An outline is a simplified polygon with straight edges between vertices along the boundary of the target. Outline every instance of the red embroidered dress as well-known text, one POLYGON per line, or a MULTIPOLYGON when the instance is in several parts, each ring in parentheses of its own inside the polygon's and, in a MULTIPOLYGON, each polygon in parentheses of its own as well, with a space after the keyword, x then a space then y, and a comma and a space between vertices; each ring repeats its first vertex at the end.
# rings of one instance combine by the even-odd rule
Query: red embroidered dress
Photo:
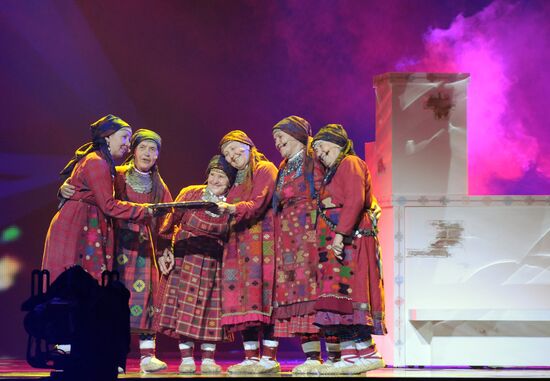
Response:
POLYGON ((270 206, 276 179, 277 169, 274 164, 265 160, 257 162, 253 171, 251 190, 246 189, 246 183, 239 183, 239 178, 230 190, 227 197, 227 203, 236 204, 236 212, 233 216, 229 239, 224 249, 222 275, 222 324, 228 332, 240 331, 249 326, 257 326, 263 324, 270 324, 272 309, 274 266, 273 216, 270 206))
MULTIPOLYGON (((168 276, 162 276, 158 294, 159 308, 156 329, 160 332, 173 337, 183 336, 197 340, 208 341, 219 341, 223 339, 221 323, 221 280, 223 245, 228 235, 228 214, 217 215, 208 211, 199 209, 190 210, 179 211, 166 217, 161 230, 161 241, 172 241, 175 258, 175 266, 168 276)), ((205 193, 206 185, 185 187, 176 198, 176 202, 202 200, 205 193)), ((170 246, 159 243, 160 250, 170 246)))
MULTIPOLYGON (((113 268, 120 273, 120 279, 130 291, 129 307, 130 311, 130 325, 133 330, 151 331, 154 312, 154 298, 158 283, 159 275, 155 260, 155 251, 154 244, 157 234, 158 224, 155 218, 151 224, 140 223, 135 221, 115 220, 115 252, 113 268)), ((132 186, 132 181, 126 176, 133 170, 131 165, 117 167, 117 175, 115 179, 115 194, 118 199, 139 203, 148 203, 169 202, 173 200, 166 185, 159 176, 156 186, 147 192, 139 188, 139 184, 134 185, 137 189, 132 186)))
POLYGON ((334 325, 365 325, 370 327, 373 334, 383 334, 387 333, 384 318, 384 299, 381 258, 377 239, 371 235, 354 236, 358 228, 364 233, 372 229, 371 219, 367 211, 370 207, 372 199, 370 176, 366 163, 357 156, 349 155, 341 161, 331 182, 320 190, 321 206, 326 216, 332 223, 328 223, 320 215, 318 218, 317 231, 319 242, 319 268, 320 286, 316 307, 317 311, 316 324, 322 327, 334 325), (345 245, 344 250, 345 256, 342 262, 337 260, 330 248, 336 232, 352 238, 349 242, 344 241, 345 245), (334 230, 329 226, 334 223, 334 230))
POLYGON ((275 248, 276 262, 275 289, 273 319, 275 327, 274 336, 279 337, 291 337, 301 333, 316 333, 320 329, 314 324, 315 312, 314 306, 318 293, 318 284, 317 273, 318 261, 317 240, 315 228, 316 215, 317 211, 315 199, 309 187, 318 188, 322 177, 322 169, 316 159, 313 173, 313 184, 308 184, 308 180, 304 174, 304 150, 295 157, 285 161, 280 165, 278 182, 276 187, 279 203, 279 211, 275 217, 275 248))
POLYGON ((101 280, 101 272, 106 269, 111 270, 113 258, 114 240, 111 217, 136 221, 144 221, 148 217, 146 207, 125 201, 116 200, 113 195, 113 181, 108 164, 99 153, 95 151, 87 155, 77 163, 71 175, 70 182, 76 189, 74 196, 64 204, 52 219, 46 238, 42 265, 43 269, 49 270, 53 280, 68 267, 76 264, 80 265, 97 279, 101 280))

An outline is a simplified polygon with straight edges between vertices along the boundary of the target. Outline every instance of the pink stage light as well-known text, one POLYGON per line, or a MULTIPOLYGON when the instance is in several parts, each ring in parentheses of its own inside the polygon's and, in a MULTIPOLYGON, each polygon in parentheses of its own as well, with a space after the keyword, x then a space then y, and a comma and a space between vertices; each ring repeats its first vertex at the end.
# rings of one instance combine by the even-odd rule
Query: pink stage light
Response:
POLYGON ((539 3, 541 9, 518 2, 497 0, 475 15, 466 18, 459 14, 448 29, 433 29, 428 31, 425 37, 425 56, 414 64, 410 64, 410 58, 402 61, 400 68, 409 71, 452 72, 467 72, 471 74, 468 96, 468 140, 469 194, 507 194, 511 192, 518 194, 550 194, 550 160, 546 154, 550 148, 550 132, 547 126, 548 95, 545 88, 549 75, 545 67, 550 58, 546 46, 549 27, 545 17, 550 11, 549 3, 539 3), (523 193, 521 185, 527 181, 540 182, 540 187, 526 187, 523 193))
POLYGON ((16 276, 21 270, 22 265, 21 261, 17 258, 13 256, 9 255, 5 255, 0 258, 0 292, 4 291, 10 288, 14 284, 16 276))

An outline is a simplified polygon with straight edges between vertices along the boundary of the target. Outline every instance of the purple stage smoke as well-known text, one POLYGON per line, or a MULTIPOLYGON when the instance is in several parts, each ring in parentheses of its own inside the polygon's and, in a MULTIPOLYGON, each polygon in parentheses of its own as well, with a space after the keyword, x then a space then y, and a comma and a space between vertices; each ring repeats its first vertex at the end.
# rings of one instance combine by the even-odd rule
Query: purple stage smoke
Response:
POLYGON ((454 72, 469 72, 471 76, 468 105, 469 193, 474 194, 550 194, 550 158, 547 153, 550 148, 550 131, 545 113, 549 105, 546 87, 550 78, 546 66, 550 59, 547 47, 549 31, 550 2, 515 2, 497 0, 478 13, 470 17, 458 16, 448 29, 432 29, 425 35, 425 55, 420 61, 412 65, 401 64, 401 68, 412 71, 454 72))

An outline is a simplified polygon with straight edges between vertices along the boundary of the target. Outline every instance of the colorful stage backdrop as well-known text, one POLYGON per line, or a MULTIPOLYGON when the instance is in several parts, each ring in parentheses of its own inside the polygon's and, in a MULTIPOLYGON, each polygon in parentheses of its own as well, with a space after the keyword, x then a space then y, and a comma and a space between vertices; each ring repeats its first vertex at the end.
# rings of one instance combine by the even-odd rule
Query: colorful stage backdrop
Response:
POLYGON ((394 71, 466 72, 471 74, 468 109, 469 189, 471 194, 550 194, 550 130, 547 119, 550 52, 548 48, 550 2, 543 0, 476 0, 240 1, 135 1, 4 0, 0 2, 0 139, 0 302, 3 307, 0 328, 0 357, 24 357, 26 341, 19 304, 29 296, 30 271, 40 265, 44 235, 56 208, 56 190, 59 185, 58 172, 79 145, 88 140, 88 125, 108 112, 118 115, 137 128, 149 128, 158 131, 165 140, 159 163, 161 171, 174 196, 182 186, 203 182, 208 159, 217 152, 218 140, 230 129, 244 129, 269 158, 278 164, 280 158, 272 143, 271 126, 284 117, 295 113, 311 121, 315 131, 325 123, 341 123, 349 130, 362 157, 364 142, 374 140, 374 94, 372 83, 374 75, 394 71))

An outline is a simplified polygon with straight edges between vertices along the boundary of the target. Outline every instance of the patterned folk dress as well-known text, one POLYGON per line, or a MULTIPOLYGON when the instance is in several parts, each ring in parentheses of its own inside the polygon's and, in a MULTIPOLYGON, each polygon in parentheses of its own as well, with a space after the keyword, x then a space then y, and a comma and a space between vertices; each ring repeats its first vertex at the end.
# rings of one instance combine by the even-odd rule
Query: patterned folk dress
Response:
MULTIPOLYGON (((221 280, 223 245, 227 237, 229 216, 226 214, 218 215, 209 211, 200 209, 189 209, 177 211, 166 218, 161 229, 161 238, 159 250, 169 246, 168 242, 172 241, 175 260, 175 266, 168 276, 162 275, 159 290, 158 317, 155 324, 157 331, 176 338, 183 336, 191 339, 212 342, 224 339, 221 324, 221 280)), ((205 185, 185 187, 176 198, 177 202, 202 200, 215 201, 215 196, 208 191, 205 185)))
POLYGON ((42 268, 50 271, 53 280, 68 267, 75 264, 80 265, 96 279, 101 280, 101 272, 106 269, 111 270, 113 261, 114 239, 112 222, 111 218, 126 219, 137 221, 143 221, 148 218, 146 207, 132 203, 114 199, 113 180, 108 163, 97 150, 85 156, 77 163, 70 177, 70 182, 76 189, 74 196, 65 202, 52 220, 46 237, 43 257, 42 268))
POLYGON ((310 178, 304 175, 304 158, 305 152, 301 151, 295 157, 284 161, 280 166, 275 198, 278 202, 278 210, 275 216, 275 249, 276 261, 275 288, 273 317, 274 325, 274 336, 279 337, 291 337, 301 333, 316 333, 320 329, 313 324, 315 319, 315 303, 318 293, 318 285, 317 272, 318 261, 317 240, 315 228, 317 208, 316 209, 315 191, 322 178, 322 169, 317 160, 310 158, 315 164, 310 178))
MULTIPOLYGON (((155 260, 155 250, 154 245, 159 225, 155 219, 148 224, 122 220, 115 220, 115 260, 112 268, 120 273, 120 279, 130 291, 129 307, 130 311, 130 326, 133 331, 151 331, 154 312, 154 298, 158 283, 159 275, 155 260)), ((145 189, 139 180, 140 176, 134 170, 132 165, 118 166, 115 181, 115 196, 120 199, 140 203, 147 203, 170 202, 172 198, 167 186, 159 176, 152 176, 152 179, 156 179, 156 185, 145 189)), ((151 173, 147 175, 151 179, 151 173)))
POLYGON ((237 204, 231 228, 228 242, 225 246, 223 257, 222 282, 222 324, 227 333, 239 331, 251 326, 258 326, 271 323, 274 273, 274 264, 273 214, 271 207, 271 201, 275 185, 277 170, 274 164, 266 160, 256 162, 254 167, 251 188, 247 189, 247 183, 240 180, 238 175, 235 184, 230 190, 227 197, 227 203, 237 204))
POLYGON ((349 155, 342 160, 329 184, 321 188, 319 195, 321 210, 318 219, 317 230, 319 245, 319 295, 315 306, 317 311, 315 324, 324 328, 332 328, 339 325, 354 326, 366 326, 370 333, 380 335, 386 333, 384 309, 384 295, 381 257, 377 237, 371 234, 374 230, 373 219, 368 212, 372 199, 370 176, 366 163, 355 155, 349 155), (351 238, 344 241, 344 261, 338 261, 331 249, 331 244, 336 231, 351 238), (355 235, 358 230, 361 236, 355 235))

